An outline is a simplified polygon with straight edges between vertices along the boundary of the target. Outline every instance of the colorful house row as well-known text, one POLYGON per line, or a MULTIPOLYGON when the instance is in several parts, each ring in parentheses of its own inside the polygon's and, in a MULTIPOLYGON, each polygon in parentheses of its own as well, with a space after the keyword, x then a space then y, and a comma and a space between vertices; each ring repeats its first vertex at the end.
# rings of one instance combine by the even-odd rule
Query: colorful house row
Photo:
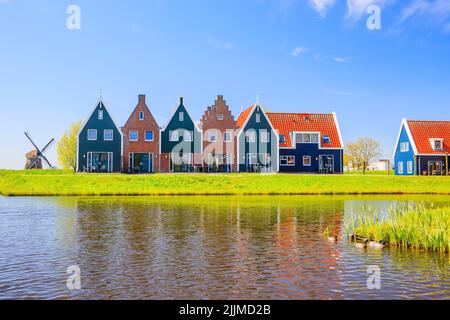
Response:
POLYGON ((160 127, 147 106, 144 95, 140 95, 138 103, 123 127, 119 127, 113 119, 104 102, 100 100, 87 119, 78 135, 77 158, 77 172, 114 172, 137 173, 172 172, 297 172, 330 174, 343 172, 343 143, 336 114, 284 113, 269 112, 257 102, 242 112, 236 120, 222 96, 218 96, 214 104, 206 109, 199 123, 195 123, 182 98, 165 126, 160 127))
POLYGON ((450 121, 424 121, 408 120, 404 119, 401 124, 394 153, 395 171, 396 175, 449 175, 450 131, 450 121))

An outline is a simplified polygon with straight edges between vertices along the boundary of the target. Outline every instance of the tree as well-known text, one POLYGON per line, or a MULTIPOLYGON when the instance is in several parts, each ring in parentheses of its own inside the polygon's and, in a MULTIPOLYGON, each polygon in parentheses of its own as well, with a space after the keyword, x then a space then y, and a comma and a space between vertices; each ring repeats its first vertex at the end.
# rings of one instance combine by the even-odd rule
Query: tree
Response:
POLYGON ((346 147, 346 154, 349 160, 352 164, 354 169, 355 165, 358 170, 362 169, 364 175, 366 172, 366 170, 369 165, 380 153, 380 145, 377 141, 372 138, 368 137, 358 138, 354 143, 348 143, 346 147))
POLYGON ((83 122, 79 121, 72 124, 60 140, 57 145, 57 151, 59 164, 61 165, 63 169, 70 169, 76 172, 77 156, 77 136, 81 128, 83 122))

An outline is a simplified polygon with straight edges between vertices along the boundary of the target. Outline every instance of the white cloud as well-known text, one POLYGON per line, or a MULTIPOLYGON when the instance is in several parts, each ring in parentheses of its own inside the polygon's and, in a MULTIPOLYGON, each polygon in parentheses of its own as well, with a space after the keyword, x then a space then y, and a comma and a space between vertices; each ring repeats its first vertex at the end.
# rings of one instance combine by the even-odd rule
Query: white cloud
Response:
POLYGON ((396 1, 397 0, 347 0, 347 14, 346 19, 360 20, 362 16, 367 13, 366 12, 367 8, 371 5, 377 5, 381 7, 383 7, 388 5, 396 1))
POLYGON ((314 10, 318 12, 321 17, 325 17, 329 9, 335 4, 336 0, 309 0, 310 5, 312 6, 314 10))
POLYGON ((443 30, 445 33, 448 28, 449 21, 450 17, 450 1, 446 0, 414 0, 407 6, 403 8, 402 13, 398 21, 398 25, 413 17, 420 18, 424 19, 427 23, 435 25, 444 25, 443 30))
POLYGON ((292 50, 291 55, 295 57, 298 56, 303 53, 308 51, 308 49, 300 47, 296 47, 292 50))
POLYGON ((348 61, 348 59, 340 57, 334 57, 333 60, 334 61, 338 63, 347 63, 348 61))
POLYGON ((234 46, 231 42, 223 41, 210 36, 208 36, 206 37, 208 42, 212 47, 222 49, 232 49, 234 46))

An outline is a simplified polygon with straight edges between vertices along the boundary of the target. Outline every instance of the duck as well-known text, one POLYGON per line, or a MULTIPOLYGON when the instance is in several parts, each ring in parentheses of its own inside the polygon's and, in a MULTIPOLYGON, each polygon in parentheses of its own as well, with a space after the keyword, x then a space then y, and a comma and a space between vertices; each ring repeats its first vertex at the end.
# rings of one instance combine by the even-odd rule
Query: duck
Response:
POLYGON ((330 236, 332 237, 328 237, 328 241, 333 242, 338 242, 338 236, 330 236))
POLYGON ((372 241, 370 241, 368 245, 371 247, 376 248, 380 248, 380 249, 385 247, 386 245, 387 244, 383 241, 378 242, 372 241))
POLYGON ((355 247, 362 249, 366 249, 367 247, 368 241, 367 238, 364 242, 360 243, 355 243, 355 247))

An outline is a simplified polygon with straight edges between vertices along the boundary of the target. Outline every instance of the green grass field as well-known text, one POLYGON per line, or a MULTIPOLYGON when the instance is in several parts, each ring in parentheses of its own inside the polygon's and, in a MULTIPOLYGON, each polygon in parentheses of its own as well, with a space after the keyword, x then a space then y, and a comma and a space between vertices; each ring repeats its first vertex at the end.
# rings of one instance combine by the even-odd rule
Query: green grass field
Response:
POLYGON ((101 174, 74 174, 70 172, 57 170, 41 171, 12 171, 0 170, 0 194, 8 196, 41 196, 132 195, 326 195, 401 194, 433 194, 450 195, 450 177, 405 177, 370 175, 304 175, 282 174, 265 175, 259 174, 165 174, 143 175, 101 174))

